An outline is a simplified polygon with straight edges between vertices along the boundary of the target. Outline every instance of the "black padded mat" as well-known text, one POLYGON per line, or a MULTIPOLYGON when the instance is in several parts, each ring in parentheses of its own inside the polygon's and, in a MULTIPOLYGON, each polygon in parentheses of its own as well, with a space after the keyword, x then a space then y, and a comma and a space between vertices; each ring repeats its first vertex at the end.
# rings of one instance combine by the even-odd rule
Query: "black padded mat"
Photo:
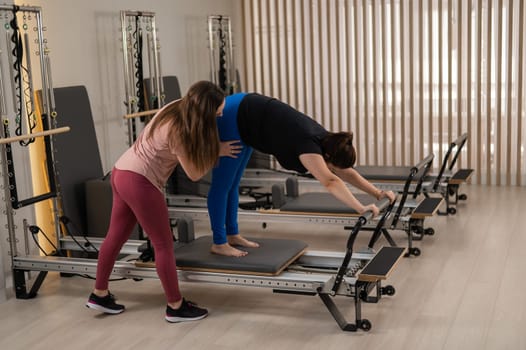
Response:
POLYGON ((246 274, 265 275, 277 275, 292 262, 303 253, 307 246, 305 242, 297 240, 257 238, 250 239, 260 244, 260 248, 240 248, 250 253, 246 256, 242 257, 231 257, 212 254, 210 250, 212 243, 212 236, 202 236, 191 242, 175 248, 175 255, 178 268, 184 269, 212 271, 237 272, 246 274))
MULTIPOLYGON (((406 181, 411 171, 412 167, 408 166, 356 166, 354 169, 365 178, 369 180, 386 181, 406 181)), ((422 168, 416 175, 413 179, 415 181, 419 179, 424 171, 422 168)))
POLYGON ((412 217, 419 217, 432 216, 438 209, 443 200, 441 197, 439 198, 428 197, 423 200, 412 213, 412 217))
MULTIPOLYGON (((64 214, 67 216, 85 232, 87 227, 85 212, 85 194, 84 183, 88 180, 103 177, 103 171, 88 94, 85 86, 73 86, 69 87, 54 88, 54 94, 58 127, 68 126, 71 128, 70 132, 55 137, 54 141, 56 150, 55 157, 61 190, 64 214)), ((41 91, 37 91, 38 97, 42 102, 41 91)))
POLYGON ((452 181, 463 182, 468 180, 471 176, 474 171, 474 169, 460 169, 451 177, 450 182, 452 181))
MULTIPOLYGON (((326 192, 308 192, 300 195, 292 199, 287 199, 287 202, 279 210, 283 212, 299 212, 330 213, 359 214, 354 210, 346 205, 331 194, 326 192)), ((355 194, 355 197, 364 205, 373 204, 377 202, 375 198, 366 194, 355 194)))
POLYGON ((370 260, 364 268, 359 275, 358 279, 366 281, 374 281, 382 279, 386 279, 396 264, 405 252, 405 248, 399 247, 382 247, 372 260, 370 260))

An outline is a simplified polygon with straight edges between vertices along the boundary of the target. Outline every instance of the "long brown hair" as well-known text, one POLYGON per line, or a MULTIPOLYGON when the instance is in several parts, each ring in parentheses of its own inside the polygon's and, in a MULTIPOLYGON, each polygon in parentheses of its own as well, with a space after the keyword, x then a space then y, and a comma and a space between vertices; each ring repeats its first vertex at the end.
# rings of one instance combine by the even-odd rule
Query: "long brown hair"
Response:
POLYGON ((334 133, 330 132, 322 139, 321 143, 325 161, 329 162, 335 166, 342 169, 353 167, 356 161, 356 152, 352 143, 353 139, 353 134, 350 132, 342 132, 334 133))
POLYGON ((225 98, 224 92, 217 86, 211 82, 207 81, 199 81, 191 86, 185 96, 181 99, 172 103, 164 108, 152 121, 150 132, 147 138, 151 138, 154 130, 167 122, 171 122, 171 133, 174 137, 169 142, 171 148, 178 142, 184 149, 184 151, 189 159, 199 171, 204 171, 212 167, 219 157, 219 149, 220 141, 217 127, 216 116, 217 110, 223 102, 225 98))

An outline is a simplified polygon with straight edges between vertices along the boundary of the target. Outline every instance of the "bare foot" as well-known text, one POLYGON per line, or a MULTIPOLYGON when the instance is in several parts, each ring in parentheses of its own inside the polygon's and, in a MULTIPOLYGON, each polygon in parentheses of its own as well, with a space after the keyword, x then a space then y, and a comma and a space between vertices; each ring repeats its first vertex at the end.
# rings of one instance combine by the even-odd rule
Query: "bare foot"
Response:
POLYGON ((257 248, 260 245, 256 242, 250 241, 243 237, 239 234, 235 235, 233 235, 227 236, 228 242, 231 245, 235 245, 245 247, 257 248))
POLYGON ((211 252, 215 254, 227 256, 240 257, 247 256, 248 252, 237 249, 233 247, 228 243, 223 244, 217 245, 218 244, 213 244, 211 248, 211 252))

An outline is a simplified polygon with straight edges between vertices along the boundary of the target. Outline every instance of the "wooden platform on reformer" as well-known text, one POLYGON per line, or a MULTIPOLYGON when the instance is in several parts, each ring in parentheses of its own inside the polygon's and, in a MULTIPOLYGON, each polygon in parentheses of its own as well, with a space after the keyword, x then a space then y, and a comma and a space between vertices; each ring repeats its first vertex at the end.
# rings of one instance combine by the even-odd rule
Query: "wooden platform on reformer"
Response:
POLYGON ((474 169, 461 169, 455 173, 449 180, 449 184, 454 185, 459 185, 463 183, 466 183, 471 177, 474 171, 474 169))
POLYGON ((398 263, 405 254, 406 248, 400 247, 391 247, 383 246, 376 254, 373 259, 370 260, 358 275, 358 281, 375 282, 387 279, 398 263))
MULTIPOLYGON (((207 272, 217 272, 233 274, 242 274, 268 276, 273 276, 278 275, 286 268, 304 253, 308 245, 304 242, 299 240, 279 239, 257 238, 248 238, 260 244, 260 248, 240 248, 248 252, 248 255, 241 257, 235 257, 223 256, 211 253, 210 250, 213 241, 211 236, 202 236, 188 243, 180 244, 176 245, 174 249, 176 258, 177 268, 181 270, 187 270, 207 272)), ((135 266, 144 267, 155 267, 155 262, 137 262, 135 266)))

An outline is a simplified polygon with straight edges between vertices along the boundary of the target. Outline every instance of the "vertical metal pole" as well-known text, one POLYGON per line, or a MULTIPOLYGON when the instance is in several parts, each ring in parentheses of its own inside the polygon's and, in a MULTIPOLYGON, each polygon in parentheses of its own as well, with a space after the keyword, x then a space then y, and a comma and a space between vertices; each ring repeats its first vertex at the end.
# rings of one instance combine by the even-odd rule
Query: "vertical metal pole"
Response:
POLYGON ((229 55, 228 66, 227 68, 229 72, 229 85, 232 90, 232 92, 236 92, 236 75, 234 61, 233 49, 232 32, 232 28, 231 24, 230 17, 227 17, 228 34, 229 48, 229 55))
POLYGON ((158 103, 157 108, 162 107, 163 101, 162 76, 160 72, 160 67, 159 48, 157 40, 157 33, 155 17, 153 15, 151 19, 152 42, 153 56, 153 62, 149 63, 153 65, 154 69, 155 83, 155 95, 156 93, 158 103))
POLYGON ((211 73, 211 81, 216 84, 218 83, 217 70, 216 71, 215 61, 216 63, 215 56, 215 50, 214 29, 214 24, 215 16, 209 16, 208 19, 208 26, 209 42, 209 46, 211 73))
MULTIPOLYGON (((129 53, 129 43, 128 43, 126 14, 124 10, 120 12, 121 22, 123 59, 123 61, 125 95, 125 99, 126 113, 128 114, 132 113, 132 101, 130 97, 131 96, 130 75, 130 71, 129 64, 130 66, 129 53)), ((133 142, 133 138, 132 123, 128 118, 127 122, 128 132, 128 143, 130 146, 133 142)))

